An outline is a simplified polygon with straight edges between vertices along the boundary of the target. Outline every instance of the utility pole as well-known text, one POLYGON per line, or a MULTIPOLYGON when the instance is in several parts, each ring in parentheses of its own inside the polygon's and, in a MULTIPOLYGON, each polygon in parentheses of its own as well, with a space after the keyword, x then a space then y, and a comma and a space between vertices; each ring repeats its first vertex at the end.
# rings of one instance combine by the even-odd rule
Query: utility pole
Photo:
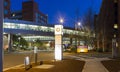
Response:
POLYGON ((3 72, 3 1, 5 0, 0 0, 0 72, 3 72))

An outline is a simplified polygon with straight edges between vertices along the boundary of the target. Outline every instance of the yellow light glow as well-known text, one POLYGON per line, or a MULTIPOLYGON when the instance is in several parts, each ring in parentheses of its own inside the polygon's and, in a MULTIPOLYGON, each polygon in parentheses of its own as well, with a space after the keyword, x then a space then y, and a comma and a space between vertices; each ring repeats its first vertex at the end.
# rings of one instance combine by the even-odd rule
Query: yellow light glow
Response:
POLYGON ((79 46, 77 49, 77 53, 84 52, 88 52, 88 50, 87 46, 79 46))
POLYGON ((114 28, 117 29, 118 29, 118 25, 116 24, 114 24, 114 28))
POLYGON ((80 52, 84 52, 86 50, 82 49, 81 48, 80 52))

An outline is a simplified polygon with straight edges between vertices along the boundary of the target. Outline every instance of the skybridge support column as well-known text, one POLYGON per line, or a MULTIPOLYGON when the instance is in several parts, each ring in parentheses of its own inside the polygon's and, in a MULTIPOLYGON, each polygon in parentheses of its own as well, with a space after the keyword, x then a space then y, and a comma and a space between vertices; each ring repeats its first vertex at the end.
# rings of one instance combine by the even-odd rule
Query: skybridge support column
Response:
POLYGON ((12 34, 8 34, 8 43, 9 47, 8 48, 8 52, 12 52, 12 37, 13 35, 12 34))
POLYGON ((72 46, 73 40, 73 38, 70 38, 70 43, 72 46))
POLYGON ((0 0, 0 72, 3 72, 3 3, 4 5, 3 1, 5 0, 0 0))
POLYGON ((75 45, 77 46, 78 45, 77 40, 77 38, 75 38, 75 45))

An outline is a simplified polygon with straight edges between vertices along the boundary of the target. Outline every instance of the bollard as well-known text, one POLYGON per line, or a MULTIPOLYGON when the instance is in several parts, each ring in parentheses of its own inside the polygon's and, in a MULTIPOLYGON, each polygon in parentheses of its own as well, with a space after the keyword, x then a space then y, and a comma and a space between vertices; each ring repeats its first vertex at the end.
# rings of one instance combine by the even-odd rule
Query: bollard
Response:
POLYGON ((34 50, 34 54, 35 64, 37 64, 37 47, 35 45, 34 50))
POLYGON ((25 70, 31 69, 29 68, 33 67, 30 65, 30 60, 28 56, 27 57, 26 56, 24 60, 25 70))

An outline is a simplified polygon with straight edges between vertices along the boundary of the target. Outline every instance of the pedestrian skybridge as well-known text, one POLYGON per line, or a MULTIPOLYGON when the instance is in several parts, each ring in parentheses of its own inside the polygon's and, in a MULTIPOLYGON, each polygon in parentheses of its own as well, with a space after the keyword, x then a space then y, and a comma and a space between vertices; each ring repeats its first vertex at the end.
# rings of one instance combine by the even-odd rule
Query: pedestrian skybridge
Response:
MULTIPOLYGON (((48 25, 50 24, 43 25, 38 23, 32 22, 27 21, 17 20, 4 19, 4 25, 3 23, 4 33, 18 34, 29 35, 33 35, 48 36, 54 36, 54 25, 48 25)), ((72 35, 75 36, 86 36, 89 35, 84 32, 82 31, 73 30, 75 29, 64 28, 63 31, 63 35, 66 36, 72 35)))

